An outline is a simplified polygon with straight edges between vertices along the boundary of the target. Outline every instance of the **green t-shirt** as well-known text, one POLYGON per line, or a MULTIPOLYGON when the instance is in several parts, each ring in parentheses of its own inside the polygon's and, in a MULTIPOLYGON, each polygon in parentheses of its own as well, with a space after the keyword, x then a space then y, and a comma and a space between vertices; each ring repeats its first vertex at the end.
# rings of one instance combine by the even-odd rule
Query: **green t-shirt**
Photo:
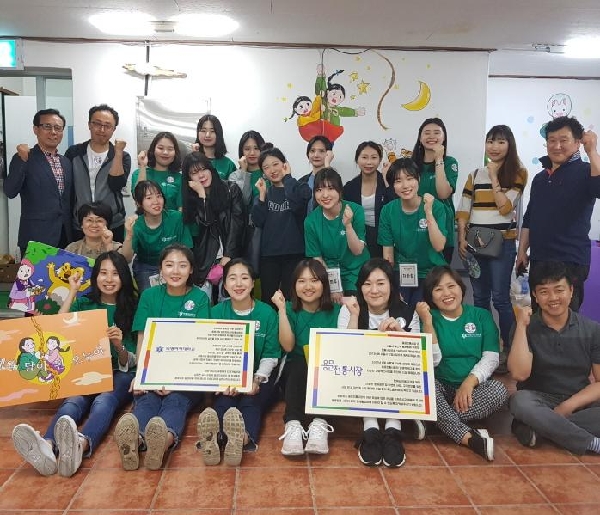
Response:
POLYGON ((321 205, 314 209, 304 221, 306 257, 322 257, 328 267, 340 267, 343 291, 355 291, 357 288, 356 284, 359 270, 365 262, 369 260, 370 256, 366 244, 361 255, 354 255, 348 246, 345 229, 342 222, 342 218, 346 205, 350 206, 353 212, 352 225, 359 239, 365 242, 365 220, 364 209, 360 205, 347 201, 343 201, 340 213, 335 219, 331 220, 325 217, 321 205))
POLYGON ((433 326, 436 332, 443 359, 435 369, 435 378, 455 386, 459 386, 469 374, 472 369, 481 359, 483 351, 499 352, 499 332, 490 312, 482 308, 475 307, 471 305, 463 305, 463 314, 456 320, 452 321, 447 319, 436 309, 432 309, 433 326))
MULTIPOLYGON (((152 180, 159 184, 165 197, 165 209, 174 210, 179 210, 182 206, 182 177, 181 172, 163 171, 158 171, 152 168, 147 168, 146 171, 147 180, 152 180)), ((138 182, 139 168, 133 172, 131 179, 131 186, 132 194, 138 182)))
POLYGON ((158 285, 143 291, 139 301, 138 307, 133 322, 133 329, 137 331, 144 331, 146 324, 147 318, 176 318, 199 319, 206 319, 210 318, 210 302, 207 295, 198 287, 194 285, 184 296, 173 296, 168 293, 166 285, 158 285))
POLYGON ((149 229, 143 216, 140 216, 134 224, 133 231, 132 247, 140 262, 154 266, 158 265, 159 257, 162 250, 169 245, 175 243, 180 243, 190 248, 193 244, 189 229, 183 222, 182 215, 180 211, 166 210, 162 212, 162 222, 156 229, 149 229))
MULTIPOLYGON (((454 247, 455 241, 455 230, 454 226, 455 214, 455 207, 453 202, 452 195, 448 198, 442 200, 438 198, 435 182, 435 167, 434 163, 424 163, 421 172, 418 194, 422 197, 425 193, 429 193, 442 203, 446 209, 446 237, 447 235, 446 247, 454 247)), ((444 159, 444 168, 446 177, 452 189, 453 194, 456 190, 456 185, 458 174, 458 164, 455 158, 447 155, 444 159)))
MULTIPOLYGON (((402 208, 400 199, 396 199, 383 206, 380 216, 378 234, 378 244, 387 247, 394 246, 394 259, 396 268, 401 263, 418 263, 418 278, 424 278, 433 267, 439 265, 447 265, 441 253, 435 251, 430 242, 423 201, 414 213, 405 213, 402 208)), ((446 209, 439 201, 434 200, 432 211, 441 232, 447 237, 446 230, 446 209)))
POLYGON ((255 324, 254 343, 254 367, 253 372, 257 372, 260 362, 262 358, 271 358, 280 359, 282 351, 279 342, 279 332, 278 315, 269 305, 258 300, 254 300, 254 307, 250 313, 246 315, 239 315, 234 311, 229 298, 215 305, 211 310, 211 319, 239 320, 253 320, 257 323, 255 324))
POLYGON ((236 170, 236 166, 232 160, 225 156, 219 158, 215 158, 209 159, 217 171, 222 180, 227 180, 232 173, 236 170))
MULTIPOLYGON (((108 327, 114 325, 114 316, 116 309, 116 305, 101 303, 93 303, 88 297, 84 296, 75 299, 70 309, 71 312, 75 312, 99 309, 107 309, 107 319, 108 327)), ((132 331, 123 334, 123 338, 122 343, 129 352, 136 354, 137 340, 137 335, 132 331)), ((111 358, 113 370, 118 370, 118 354, 112 345, 110 345, 111 358)), ((133 368, 129 368, 129 371, 135 371, 135 367, 133 368)))
POLYGON ((287 354, 287 361, 297 360, 300 359, 305 360, 305 356, 303 347, 309 344, 310 328, 337 328, 337 322, 341 306, 338 304, 334 304, 334 308, 330 311, 325 311, 319 310, 313 313, 305 310, 293 311, 290 302, 286 302, 286 313, 293 333, 295 338, 295 345, 291 352, 287 354))

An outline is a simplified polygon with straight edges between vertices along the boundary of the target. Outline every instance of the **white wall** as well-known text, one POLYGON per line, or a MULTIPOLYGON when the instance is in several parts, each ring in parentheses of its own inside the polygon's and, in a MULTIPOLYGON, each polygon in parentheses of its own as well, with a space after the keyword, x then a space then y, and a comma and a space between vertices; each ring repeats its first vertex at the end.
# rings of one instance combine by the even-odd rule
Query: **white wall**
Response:
MULTIPOLYGON (((567 94, 571 100, 572 109, 568 115, 577 117, 586 129, 592 129, 597 133, 600 129, 600 80, 550 79, 489 78, 488 86, 487 128, 500 123, 508 125, 513 129, 521 159, 529 172, 529 183, 533 176, 542 169, 537 158, 546 155, 545 141, 540 132, 541 127, 551 119, 548 109, 548 101, 554 94, 567 94)), ((600 240, 600 208, 597 202, 592 218, 590 238, 600 240)), ((529 196, 529 187, 525 195, 525 206, 529 196)), ((583 159, 587 158, 581 147, 583 159)))
MULTIPOLYGON (((485 126, 486 87, 488 55, 484 53, 441 53, 381 51, 391 62, 396 74, 395 86, 384 100, 382 111, 383 118, 390 130, 381 129, 376 117, 377 104, 390 81, 391 67, 381 56, 373 52, 352 55, 331 51, 324 53, 324 63, 327 73, 339 68, 346 71, 335 80, 347 88, 347 97, 343 105, 351 107, 365 106, 366 116, 341 121, 346 130, 335 146, 335 164, 346 180, 357 172, 353 159, 356 145, 366 139, 396 138, 401 146, 412 149, 419 124, 427 117, 440 116, 447 123, 449 138, 449 153, 458 159, 461 169, 469 170, 482 160, 482 146, 471 143, 480 139, 485 126), (416 97, 419 89, 419 80, 431 86, 432 95, 430 104, 421 111, 408 111, 400 106, 416 97), (370 84, 366 94, 359 94, 356 86, 361 79, 370 84), (361 78, 353 83, 348 75, 355 70, 361 78)), ((230 157, 237 161, 237 147, 240 135, 250 128, 258 129, 266 139, 283 148, 297 176, 308 171, 305 153, 306 143, 299 136, 295 120, 284 121, 291 113, 293 100, 299 95, 313 96, 316 66, 321 60, 320 51, 313 49, 265 49, 238 47, 209 47, 177 45, 151 47, 151 64, 188 73, 187 79, 152 79, 148 93, 151 97, 178 99, 195 107, 210 98, 211 111, 222 120, 230 157)), ((91 105, 106 102, 118 110, 122 120, 115 136, 128 141, 128 150, 135 156, 135 98, 144 94, 144 78, 128 75, 120 66, 145 61, 145 47, 114 44, 80 44, 42 43, 26 41, 24 45, 25 66, 72 68, 76 142, 88 138, 87 111, 91 105)))

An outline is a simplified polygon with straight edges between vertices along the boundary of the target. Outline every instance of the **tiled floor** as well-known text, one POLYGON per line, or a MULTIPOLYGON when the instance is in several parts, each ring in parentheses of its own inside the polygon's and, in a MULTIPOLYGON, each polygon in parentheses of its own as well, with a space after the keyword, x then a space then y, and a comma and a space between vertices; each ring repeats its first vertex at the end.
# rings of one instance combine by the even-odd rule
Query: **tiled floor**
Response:
POLYGON ((466 514, 596 514, 600 513, 600 456, 576 457, 545 442, 539 449, 523 449, 509 433, 510 417, 507 412, 499 413, 485 424, 495 436, 495 462, 487 463, 467 449, 459 447, 436 433, 419 443, 406 439, 407 462, 401 469, 365 468, 358 460, 353 444, 361 428, 360 419, 331 419, 336 429, 330 438, 330 454, 326 456, 308 456, 293 460, 281 457, 279 436, 283 431, 282 408, 280 404, 266 417, 259 452, 245 455, 241 467, 235 469, 224 466, 205 468, 195 445, 195 415, 191 416, 181 447, 169 456, 164 469, 154 472, 141 469, 135 472, 123 472, 112 437, 107 438, 92 458, 84 461, 83 467, 73 478, 41 477, 28 465, 22 462, 12 446, 10 434, 15 423, 26 422, 43 431, 53 411, 45 405, 0 409, 0 515, 11 513, 120 515, 139 514, 290 514, 372 514, 379 515, 412 513, 461 515, 466 514))

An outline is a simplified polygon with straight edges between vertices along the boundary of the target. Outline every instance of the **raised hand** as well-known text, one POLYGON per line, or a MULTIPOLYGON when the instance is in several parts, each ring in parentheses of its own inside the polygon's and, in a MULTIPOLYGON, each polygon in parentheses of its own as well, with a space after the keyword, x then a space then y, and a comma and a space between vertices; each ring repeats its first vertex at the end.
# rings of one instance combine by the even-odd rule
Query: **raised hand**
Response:
POLYGON ((16 146, 17 154, 18 154, 22 161, 27 162, 28 160, 30 150, 28 145, 26 144, 20 144, 16 146))

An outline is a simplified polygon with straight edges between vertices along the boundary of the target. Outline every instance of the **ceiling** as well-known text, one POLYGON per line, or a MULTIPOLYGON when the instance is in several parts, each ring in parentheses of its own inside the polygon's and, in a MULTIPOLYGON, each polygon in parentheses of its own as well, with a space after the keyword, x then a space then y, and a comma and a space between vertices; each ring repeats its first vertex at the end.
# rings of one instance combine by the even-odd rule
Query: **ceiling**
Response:
MULTIPOLYGON (((422 2, 398 0, 229 0, 204 1, 176 0, 0 0, 0 37, 86 38, 91 39, 137 39, 132 37, 106 36, 87 22, 89 15, 113 11, 142 11, 164 21, 181 13, 227 13, 240 23, 238 30, 229 37, 221 40, 235 42, 314 45, 400 47, 457 48, 516 50, 532 50, 534 44, 562 45, 571 37, 591 34, 600 35, 600 0, 579 0, 573 3, 562 0, 454 0, 422 2)), ((174 37, 173 33, 145 38, 153 40, 202 40, 195 38, 174 37)))

